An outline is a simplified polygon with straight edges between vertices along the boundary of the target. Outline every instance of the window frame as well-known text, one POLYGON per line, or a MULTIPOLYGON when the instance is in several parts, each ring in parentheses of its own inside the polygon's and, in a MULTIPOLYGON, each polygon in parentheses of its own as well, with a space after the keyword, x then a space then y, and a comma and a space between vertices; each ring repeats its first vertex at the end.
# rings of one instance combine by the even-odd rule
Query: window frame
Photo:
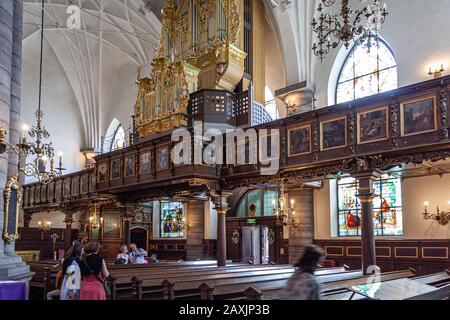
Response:
POLYGON ((380 92, 380 87, 379 74, 385 71, 395 68, 397 69, 397 88, 398 86, 398 65, 393 51, 386 41, 380 38, 377 38, 377 71, 369 73, 366 73, 357 77, 355 75, 355 66, 353 60, 353 78, 340 82, 340 79, 343 71, 349 61, 350 57, 353 57, 353 54, 357 48, 357 47, 362 46, 358 44, 354 44, 352 48, 347 55, 339 70, 338 76, 336 82, 334 96, 335 94, 335 103, 337 104, 346 103, 351 101, 356 100, 355 93, 356 95, 355 84, 355 79, 361 79, 368 76, 373 75, 378 75, 377 84, 377 94, 381 93, 386 91, 380 92), (378 51, 379 43, 383 44, 389 51, 394 59, 395 65, 390 67, 385 68, 381 70, 379 68, 380 59, 378 51), (342 102, 338 102, 338 92, 339 86, 350 81, 354 82, 353 83, 353 99, 346 101, 342 102))
POLYGON ((114 143, 116 139, 116 137, 120 129, 122 129, 124 133, 124 143, 122 148, 119 149, 122 149, 127 147, 126 138, 125 130, 123 128, 121 124, 119 124, 114 132, 113 137, 111 141, 110 150, 108 151, 112 152, 116 150, 115 148, 114 150, 114 143))
MULTIPOLYGON (((358 204, 360 202, 357 196, 358 192, 358 180, 353 177, 354 181, 351 183, 339 183, 339 179, 337 180, 336 187, 336 214, 337 218, 336 222, 337 226, 337 237, 340 238, 361 237, 361 229, 359 226, 356 230, 356 235, 342 235, 340 228, 340 215, 343 211, 345 213, 349 211, 354 212, 361 218, 361 209, 357 204, 356 209, 347 209, 341 210, 340 207, 339 186, 350 185, 354 186, 355 192, 354 196, 358 204)), ((384 234, 383 221, 383 212, 381 211, 381 217, 380 228, 376 228, 374 224, 374 235, 378 237, 404 237, 403 212, 403 199, 401 195, 400 205, 396 204, 397 205, 389 207, 401 211, 402 217, 401 234, 396 235, 394 234, 384 234), (380 229, 380 234, 375 234, 376 229, 380 229)), ((386 181, 400 180, 400 188, 402 187, 400 178, 379 177, 381 178, 373 181, 373 184, 381 184, 381 191, 377 188, 374 193, 377 197, 381 197, 380 208, 374 208, 372 202, 372 210, 382 210, 383 196, 383 183, 388 182, 386 181)), ((403 191, 400 189, 400 193, 403 191)))

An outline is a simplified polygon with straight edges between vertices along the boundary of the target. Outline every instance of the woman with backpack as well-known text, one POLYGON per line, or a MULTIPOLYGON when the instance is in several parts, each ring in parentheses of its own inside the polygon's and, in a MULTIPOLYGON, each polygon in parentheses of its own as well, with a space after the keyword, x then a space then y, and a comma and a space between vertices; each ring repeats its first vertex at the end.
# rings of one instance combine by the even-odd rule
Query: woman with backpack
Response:
POLYGON ((81 279, 80 260, 83 250, 82 244, 78 242, 74 242, 73 246, 70 248, 64 258, 63 263, 61 275, 63 279, 60 291, 60 300, 79 300, 80 298, 81 279))
POLYGON ((101 246, 98 242, 90 242, 84 247, 85 258, 81 264, 82 284, 80 294, 80 300, 106 300, 105 282, 109 275, 104 259, 98 254, 101 246))

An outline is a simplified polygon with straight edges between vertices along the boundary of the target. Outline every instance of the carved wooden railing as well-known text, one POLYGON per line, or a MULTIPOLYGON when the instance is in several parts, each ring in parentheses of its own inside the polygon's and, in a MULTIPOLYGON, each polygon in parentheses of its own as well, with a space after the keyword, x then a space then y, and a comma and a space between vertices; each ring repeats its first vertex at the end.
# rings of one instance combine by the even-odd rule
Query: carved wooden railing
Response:
MULTIPOLYGON (((175 143, 171 141, 171 132, 152 136, 129 147, 96 157, 96 170, 97 188, 91 190, 104 193, 145 193, 164 194, 177 188, 181 191, 189 190, 193 186, 209 186, 215 184, 221 188, 231 188, 238 185, 247 185, 278 180, 282 178, 293 179, 313 178, 343 172, 351 172, 367 170, 383 170, 406 163, 420 163, 426 160, 436 161, 450 157, 450 149, 448 113, 448 103, 450 83, 450 75, 365 98, 296 115, 254 127, 256 129, 280 129, 280 169, 277 174, 265 176, 261 174, 259 165, 220 166, 196 165, 174 165, 170 160, 170 153, 175 143)), ((203 96, 207 93, 201 90, 198 96, 203 96)), ((193 119, 199 114, 196 110, 192 115, 193 119)), ((70 175, 70 179, 83 173, 70 175)), ((58 199, 65 201, 62 194, 58 199)), ((230 93, 222 92, 222 96, 230 93)))
POLYGON ((278 174, 270 176, 260 176, 260 166, 238 166, 226 168, 225 188, 241 184, 247 185, 276 180, 283 178, 298 179, 312 178, 345 172, 354 172, 368 170, 386 170, 395 166, 410 163, 421 163, 428 160, 437 161, 450 157, 450 148, 448 114, 448 105, 450 82, 450 76, 440 78, 412 85, 369 97, 300 114, 255 127, 255 128, 280 129, 280 169, 278 174), (370 119, 384 120, 382 132, 370 135, 369 129, 375 129, 376 126, 370 126, 370 119), (304 143, 295 144, 297 129, 308 133, 304 143), (328 137, 326 131, 329 124, 335 124, 328 137), (423 113, 427 109, 432 111, 423 113), (413 114, 411 110, 418 111, 413 114))
POLYGON ((93 168, 65 175, 46 185, 38 183, 29 184, 24 186, 23 207, 24 209, 41 208, 46 208, 57 207, 65 203, 81 202, 95 197, 96 182, 95 169, 93 168))

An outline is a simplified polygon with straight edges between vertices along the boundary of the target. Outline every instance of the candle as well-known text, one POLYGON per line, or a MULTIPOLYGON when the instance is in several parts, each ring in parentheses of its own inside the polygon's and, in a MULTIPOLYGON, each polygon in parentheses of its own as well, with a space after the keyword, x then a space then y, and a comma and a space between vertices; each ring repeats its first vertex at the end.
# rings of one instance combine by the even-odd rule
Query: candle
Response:
POLYGON ((28 126, 25 124, 23 124, 22 127, 22 132, 21 139, 26 139, 26 137, 28 130, 28 126))
POLYGON ((429 204, 429 202, 427 201, 424 202, 425 209, 425 213, 427 213, 427 208, 429 204))
POLYGON ((100 224, 104 223, 103 222, 103 217, 101 217, 100 220, 100 224))
POLYGON ((272 200, 272 204, 274 210, 275 208, 275 200, 272 200))
POLYGON ((291 199, 291 208, 294 209, 295 200, 293 199, 291 199))

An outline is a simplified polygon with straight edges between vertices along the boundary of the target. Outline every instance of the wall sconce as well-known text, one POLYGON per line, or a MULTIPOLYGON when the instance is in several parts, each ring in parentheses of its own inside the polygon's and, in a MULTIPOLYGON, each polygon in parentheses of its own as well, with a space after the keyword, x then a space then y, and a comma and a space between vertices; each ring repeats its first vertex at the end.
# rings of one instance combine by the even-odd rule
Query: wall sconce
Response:
MULTIPOLYGON (((425 209, 423 213, 422 214, 424 218, 424 220, 428 220, 432 219, 437 221, 440 225, 447 225, 450 221, 450 212, 441 211, 437 205, 436 209, 436 213, 435 214, 428 212, 428 210, 429 202, 427 201, 425 202, 424 203, 425 209)), ((450 207, 450 199, 448 203, 450 207)))
POLYGON ((434 72, 432 71, 433 67, 430 66, 429 68, 429 72, 428 75, 434 77, 434 78, 438 78, 441 77, 443 72, 445 71, 444 66, 442 63, 441 66, 439 70, 437 69, 436 68, 434 72))
POLYGON ((188 223, 187 226, 187 230, 190 231, 194 228, 194 225, 192 223, 188 223))

